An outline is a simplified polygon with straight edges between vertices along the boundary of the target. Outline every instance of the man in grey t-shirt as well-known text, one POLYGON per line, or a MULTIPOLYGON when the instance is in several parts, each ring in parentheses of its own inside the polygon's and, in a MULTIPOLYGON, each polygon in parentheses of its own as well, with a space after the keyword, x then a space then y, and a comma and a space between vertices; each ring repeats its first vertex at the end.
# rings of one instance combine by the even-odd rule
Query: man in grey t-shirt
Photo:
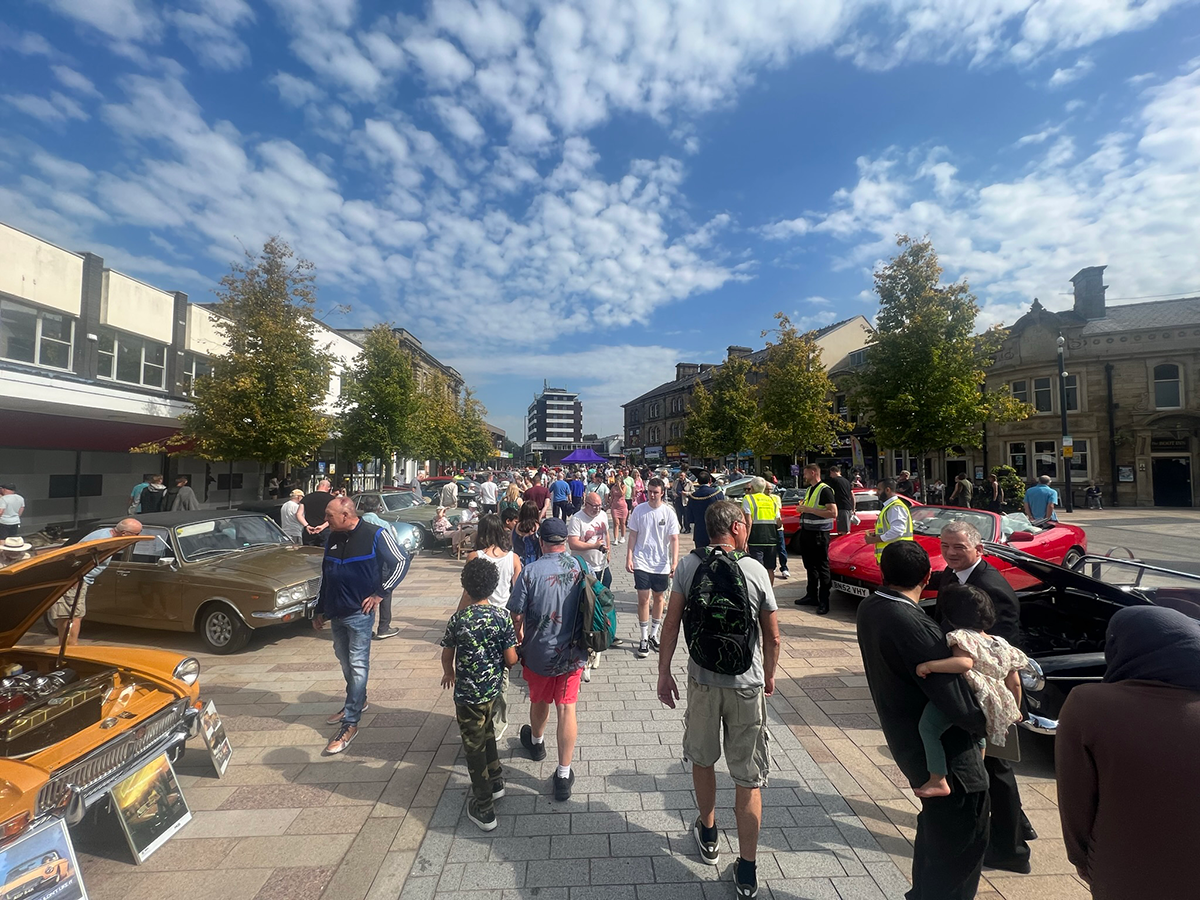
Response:
MULTIPOLYGON (((757 888, 756 851, 761 811, 761 792, 770 770, 767 746, 766 697, 773 693, 780 642, 776 601, 767 570, 753 558, 743 557, 738 560, 759 627, 751 667, 744 674, 728 675, 707 670, 689 657, 687 700, 683 746, 685 758, 691 760, 699 813, 692 830, 703 862, 715 866, 720 862, 715 817, 716 788, 715 763, 721 756, 722 732, 728 769, 736 786, 735 811, 739 836, 739 857, 734 873, 739 896, 753 896, 757 888)), ((676 569, 662 634, 659 661, 658 699, 672 709, 680 694, 671 670, 671 661, 678 642, 684 608, 701 561, 695 552, 681 558, 676 569)), ((739 504, 723 500, 711 503, 704 515, 710 547, 721 547, 726 553, 747 550, 748 530, 739 504)))

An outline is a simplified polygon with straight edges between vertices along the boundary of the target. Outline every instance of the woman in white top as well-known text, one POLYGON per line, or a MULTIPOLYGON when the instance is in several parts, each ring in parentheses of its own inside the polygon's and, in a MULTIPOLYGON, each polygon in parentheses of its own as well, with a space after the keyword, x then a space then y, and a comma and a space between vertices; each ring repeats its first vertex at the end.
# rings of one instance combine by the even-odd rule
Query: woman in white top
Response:
MULTIPOLYGON (((489 597, 489 603, 499 609, 507 610, 507 604, 514 584, 521 571, 522 565, 519 557, 512 551, 510 533, 504 528, 500 515, 489 513, 480 518, 476 539, 477 549, 468 554, 467 561, 477 558, 485 559, 498 568, 499 578, 496 589, 489 597)), ((509 678, 508 669, 504 666, 501 687, 493 707, 493 719, 496 739, 500 738, 507 726, 506 694, 509 678)), ((465 592, 459 604, 460 610, 473 602, 465 592)))
POLYGON ((298 512, 301 508, 300 501, 304 495, 303 490, 292 490, 289 500, 285 502, 281 508, 281 528, 296 544, 301 543, 302 525, 298 518, 298 512))

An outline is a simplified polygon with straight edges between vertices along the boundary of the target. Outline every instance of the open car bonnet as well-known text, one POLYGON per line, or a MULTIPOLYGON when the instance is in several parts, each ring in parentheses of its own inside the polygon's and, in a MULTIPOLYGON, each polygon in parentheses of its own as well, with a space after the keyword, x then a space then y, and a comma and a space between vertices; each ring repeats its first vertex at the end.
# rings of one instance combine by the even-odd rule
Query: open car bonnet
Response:
POLYGON ((137 536, 122 536, 65 547, 44 553, 0 570, 0 649, 11 648, 55 601, 74 588, 90 570, 134 543, 153 538, 137 536))

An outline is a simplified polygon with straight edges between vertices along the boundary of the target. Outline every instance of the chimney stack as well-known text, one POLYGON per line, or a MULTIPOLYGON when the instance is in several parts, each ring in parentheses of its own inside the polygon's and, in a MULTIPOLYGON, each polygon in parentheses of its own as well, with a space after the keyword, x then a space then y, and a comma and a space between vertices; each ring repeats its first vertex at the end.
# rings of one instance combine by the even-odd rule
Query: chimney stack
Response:
POLYGON ((675 380, 680 381, 699 374, 701 365, 693 363, 677 363, 676 368, 676 375, 675 380))
POLYGON ((1088 320, 1106 317, 1105 293, 1108 286, 1103 284, 1103 273, 1107 266, 1092 266, 1080 270, 1071 280, 1074 287, 1074 312, 1088 320))
POLYGON ((733 345, 727 347, 727 359, 744 358, 751 356, 753 352, 752 348, 743 346, 733 345))

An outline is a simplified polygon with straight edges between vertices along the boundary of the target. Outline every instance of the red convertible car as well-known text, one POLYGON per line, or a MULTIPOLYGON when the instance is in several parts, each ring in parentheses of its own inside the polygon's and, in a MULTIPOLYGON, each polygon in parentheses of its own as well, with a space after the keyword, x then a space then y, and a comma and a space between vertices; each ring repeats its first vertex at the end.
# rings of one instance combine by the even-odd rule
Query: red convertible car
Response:
MULTIPOLYGON (((882 505, 875 490, 869 489, 854 490, 855 510, 860 522, 851 526, 850 534, 873 531, 879 511, 882 505)), ((796 503, 785 503, 781 508, 781 514, 785 535, 786 545, 790 552, 798 553, 799 549, 795 542, 795 537, 799 527, 799 509, 796 503)), ((902 500, 914 509, 923 505, 918 501, 901 496, 902 500)))
MULTIPOLYGON (((1087 552, 1087 540, 1084 531, 1076 526, 1059 522, 1034 524, 1021 513, 1000 514, 982 510, 940 506, 913 506, 912 513, 915 539, 929 554, 934 572, 946 567, 941 555, 939 538, 942 528, 952 520, 964 519, 976 528, 985 542, 1008 544, 1036 557, 1070 568, 1087 552)), ((865 533, 853 533, 830 543, 829 552, 833 589, 864 598, 882 583, 875 557, 873 544, 867 543, 865 533)), ((989 563, 1002 573, 1016 591, 1029 588, 1037 583, 1035 578, 1005 561, 984 553, 989 563)))

